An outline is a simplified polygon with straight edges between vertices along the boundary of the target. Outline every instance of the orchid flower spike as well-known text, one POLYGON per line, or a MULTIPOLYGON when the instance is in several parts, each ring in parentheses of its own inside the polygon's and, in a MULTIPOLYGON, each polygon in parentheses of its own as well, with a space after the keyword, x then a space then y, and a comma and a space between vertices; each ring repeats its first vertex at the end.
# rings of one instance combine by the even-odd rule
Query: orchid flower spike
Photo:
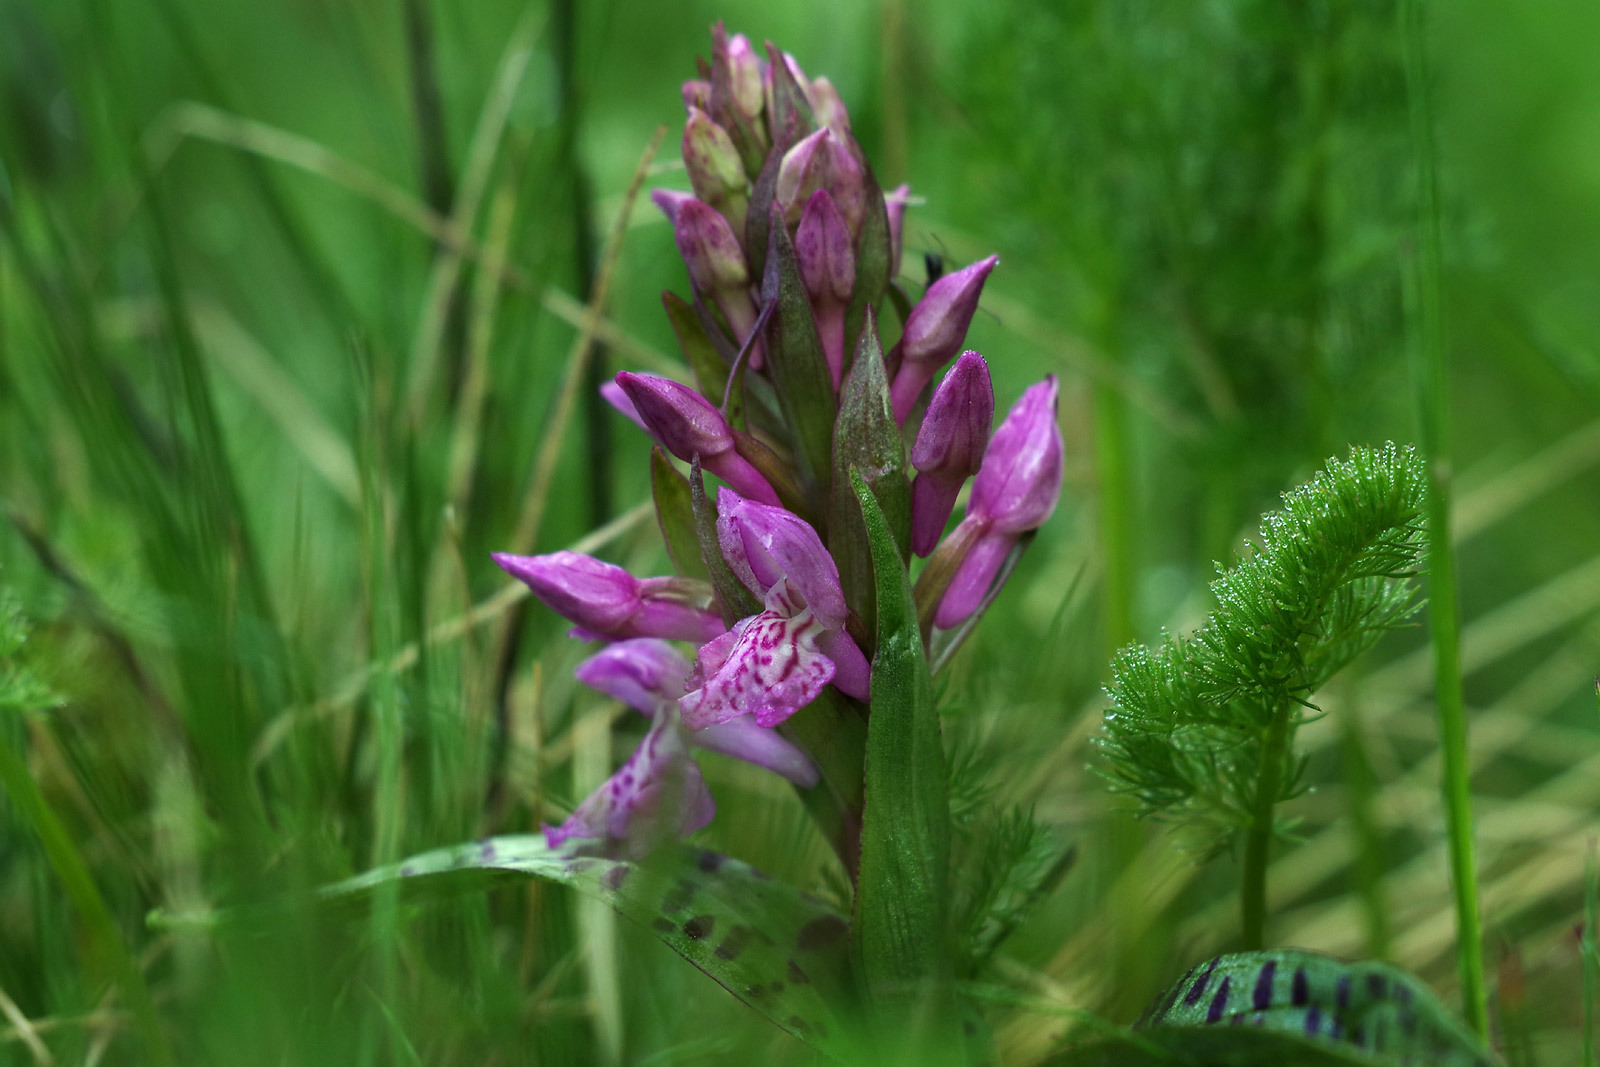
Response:
POLYGON ((715 806, 698 765, 690 756, 676 711, 669 705, 658 714, 638 748, 602 786, 584 800, 559 827, 544 827, 547 845, 554 850, 570 839, 599 839, 609 853, 633 858, 645 854, 660 838, 688 836, 707 825, 714 816, 715 806))
POLYGON ((689 692, 680 701, 685 723, 693 730, 750 713, 759 726, 775 726, 815 699, 830 682, 849 696, 865 700, 869 691, 870 664, 845 629, 848 614, 837 567, 811 526, 788 511, 746 500, 726 487, 719 492, 717 531, 722 554, 733 575, 765 604, 762 611, 736 623, 732 631, 702 646, 689 692))
POLYGON ((1063 465, 1063 442, 1056 420, 1058 385, 1053 374, 1025 391, 994 435, 975 480, 965 516, 953 538, 967 536, 976 539, 958 567, 936 611, 933 624, 947 630, 968 618, 983 602, 1007 554, 1023 534, 1043 524, 1053 512, 1059 499, 1063 465))
POLYGON ((891 403, 896 421, 903 425, 924 388, 941 367, 957 354, 976 311, 985 281, 999 261, 999 256, 990 256, 941 278, 930 286, 908 317, 900 344, 901 365, 891 386, 891 403))
POLYGON ((919 556, 927 556, 937 545, 964 482, 978 472, 987 448, 994 407, 993 389, 986 361, 975 351, 967 351, 959 358, 935 391, 917 435, 910 459, 918 473, 912 488, 912 550, 919 556))
POLYGON ((609 639, 636 637, 658 637, 702 643, 726 632, 720 616, 702 606, 705 597, 696 596, 698 583, 675 577, 638 579, 622 568, 593 557, 564 550, 546 555, 528 557, 498 552, 491 557, 507 573, 526 584, 544 604, 576 624, 582 636, 609 639))
POLYGON ((749 497, 774 505, 779 503, 778 496, 766 478, 736 451, 733 433, 722 413, 695 390, 670 379, 647 374, 620 372, 615 381, 635 409, 641 422, 663 447, 683 461, 690 463, 697 454, 704 467, 749 497))
MULTIPOLYGON (((667 713, 677 716, 676 700, 684 694, 692 670, 690 662, 666 641, 641 637, 611 644, 579 665, 574 674, 580 680, 650 717, 667 713)), ((685 734, 688 745, 715 752, 771 770, 801 787, 814 786, 820 777, 817 768, 802 750, 773 730, 758 725, 748 714, 685 734)))

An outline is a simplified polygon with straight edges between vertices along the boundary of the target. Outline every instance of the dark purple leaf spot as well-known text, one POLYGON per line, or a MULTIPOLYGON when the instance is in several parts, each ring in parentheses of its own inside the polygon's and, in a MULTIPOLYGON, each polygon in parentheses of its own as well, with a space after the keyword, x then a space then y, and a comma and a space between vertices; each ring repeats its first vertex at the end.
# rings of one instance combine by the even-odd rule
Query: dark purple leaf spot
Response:
POLYGON ((807 923, 797 935, 797 948, 802 951, 814 951, 844 940, 848 934, 848 925, 837 916, 824 916, 807 923))
POLYGON ((766 993, 766 989, 760 984, 756 984, 748 987, 746 991, 747 996, 753 999, 761 999, 765 997, 766 993))
POLYGON ((707 873, 712 873, 719 869, 724 862, 726 857, 716 852, 708 850, 700 850, 697 859, 697 864, 700 870, 707 873))
POLYGON ((1273 983, 1277 964, 1277 960, 1269 960, 1261 968, 1252 993, 1252 1006, 1258 1010, 1264 1010, 1270 1006, 1272 1002, 1273 983))
POLYGON ((495 859, 497 854, 494 842, 486 841, 481 844, 481 860, 484 862, 491 862, 495 859))
POLYGON ((683 924, 683 933, 692 940, 698 941, 710 936, 715 926, 715 917, 710 915, 697 915, 683 924))
POLYGON ((1213 958, 1190 989, 1184 999, 1184 1006, 1191 1007, 1198 1004, 1208 985, 1212 974, 1218 964, 1220 958, 1213 958))
POLYGON ((670 934, 676 932, 677 928, 675 924, 663 918, 658 917, 653 919, 651 924, 653 929, 662 934, 670 934))
POLYGON ((1383 999, 1387 992, 1387 985, 1385 977, 1376 973, 1367 975, 1366 982, 1369 996, 1375 999, 1383 999))
POLYGON ((408 864, 402 866, 399 871, 400 876, 404 878, 413 876, 416 873, 415 868, 408 864))
POLYGON ((788 1026, 798 1032, 803 1033, 808 1029, 808 1025, 805 1020, 797 1016, 791 1015, 786 1022, 788 1026))
POLYGON ((1337 1007, 1341 1010, 1348 1009, 1351 989, 1351 976, 1346 973, 1341 975, 1336 985, 1335 1002, 1337 1007))
POLYGON ((715 955, 719 958, 726 960, 732 960, 737 958, 749 942, 753 931, 751 927, 743 925, 734 925, 730 930, 728 936, 715 948, 715 955))
POLYGON ((1225 974, 1208 1008, 1206 1022, 1210 1024, 1218 1022, 1226 1011, 1230 986, 1230 978, 1225 974))
POLYGON ((774 996, 781 995, 785 988, 785 984, 780 981, 774 981, 769 985, 769 990, 774 996))
POLYGON ((789 978, 792 983, 799 984, 809 983, 810 979, 803 969, 799 966, 795 960, 789 959, 787 962, 787 969, 789 978))
POLYGON ((679 879, 674 888, 662 901, 661 910, 665 913, 671 913, 681 911, 687 908, 692 901, 696 891, 696 886, 691 882, 685 879, 679 879))
POLYGON ((1292 1005, 1297 1006, 1305 1006, 1309 1001, 1309 991, 1307 975, 1303 967, 1297 967, 1293 977, 1291 995, 1292 1005))
POLYGON ((605 888, 614 892, 619 890, 625 880, 631 872, 631 868, 625 864, 616 864, 607 870, 602 877, 602 883, 605 888))
POLYGON ((1314 1036, 1319 1033, 1321 1026, 1321 1011, 1316 1005, 1312 1005, 1307 1012, 1304 1024, 1304 1031, 1307 1036, 1314 1036))

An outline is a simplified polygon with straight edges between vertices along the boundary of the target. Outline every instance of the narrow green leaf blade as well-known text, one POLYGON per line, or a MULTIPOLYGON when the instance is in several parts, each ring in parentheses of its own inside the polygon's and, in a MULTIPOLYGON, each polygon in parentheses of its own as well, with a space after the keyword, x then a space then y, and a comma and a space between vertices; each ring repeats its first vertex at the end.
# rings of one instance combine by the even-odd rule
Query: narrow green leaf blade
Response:
POLYGON ((555 881, 608 904, 622 915, 652 930, 658 938, 737 998, 794 1036, 826 1051, 845 1034, 841 1012, 848 1003, 848 929, 845 919, 812 897, 721 854, 676 844, 660 847, 643 860, 633 861, 578 855, 572 845, 550 850, 541 834, 505 836, 434 850, 334 885, 322 893, 328 899, 348 898, 400 880, 410 889, 461 872, 504 872, 555 881))
POLYGON ((804 490, 818 514, 825 499, 831 474, 831 451, 836 407, 831 378, 810 303, 801 277, 794 247, 780 213, 773 207, 770 218, 771 224, 767 267, 762 286, 763 304, 775 304, 766 337, 766 356, 782 410, 794 436, 795 457, 804 490))
POLYGON ((883 511, 902 562, 908 555, 910 524, 910 485, 906 473, 906 452, 899 428, 893 418, 882 352, 872 311, 868 309, 863 332, 850 373, 843 385, 839 414, 834 429, 832 490, 830 494, 829 549, 838 566, 850 609, 858 615, 869 634, 875 633, 875 593, 872 557, 861 509, 849 480, 850 468, 858 470, 883 511))
POLYGON ((650 462, 652 493, 658 523, 670 558, 676 570, 681 576, 709 580, 710 574, 702 558, 695 522, 691 490, 688 480, 677 470, 664 452, 659 447, 652 450, 650 462))
POLYGON ((670 291, 663 291, 662 302, 684 358, 694 375, 698 390, 713 403, 720 405, 727 382, 730 367, 717 350, 693 306, 670 291))
POLYGON ((884 195, 871 167, 863 157, 861 161, 865 177, 865 208, 856 247, 856 281, 846 313, 845 326, 846 353, 858 351, 857 342, 865 340, 864 334, 870 316, 874 320, 888 290, 892 254, 887 210, 884 195))
POLYGON ((948 948, 948 890, 949 814, 946 773, 933 690, 907 577, 892 531, 874 495, 858 471, 849 472, 862 511, 874 566, 877 606, 877 650, 873 661, 861 858, 852 946, 859 975, 864 979, 879 1025, 904 1037, 915 1054, 953 1056, 959 1047, 948 948))

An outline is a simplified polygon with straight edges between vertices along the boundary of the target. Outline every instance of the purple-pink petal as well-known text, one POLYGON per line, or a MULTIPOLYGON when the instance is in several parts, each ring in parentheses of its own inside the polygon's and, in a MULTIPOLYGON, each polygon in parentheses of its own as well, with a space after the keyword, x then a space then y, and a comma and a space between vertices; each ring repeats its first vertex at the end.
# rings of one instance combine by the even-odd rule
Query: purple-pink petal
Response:
POLYGON ((559 827, 545 827, 546 842, 553 849, 570 839, 599 839, 619 847, 624 854, 638 856, 662 838, 688 836, 708 824, 716 808, 699 768, 690 755, 677 717, 669 712, 657 716, 641 744, 616 773, 585 799, 559 827))
POLYGON ((688 741, 692 745, 768 769, 802 787, 814 786, 819 779, 818 769, 804 752, 773 729, 758 725, 752 716, 747 715, 715 724, 689 734, 688 741))
POLYGON ((684 693, 692 668, 691 663, 668 642, 654 638, 634 638, 613 643, 579 664, 574 673, 578 680, 649 716, 654 716, 663 702, 673 702, 684 693))
POLYGON ((769 609, 735 624, 733 643, 711 642, 703 649, 696 675, 701 684, 679 700, 685 725, 694 731, 750 713, 759 727, 774 727, 816 698, 835 675, 835 664, 818 649, 817 640, 825 628, 808 608, 792 616, 769 609))
POLYGON ((718 536, 723 555, 734 575, 754 594, 766 602, 779 581, 786 577, 826 629, 842 628, 848 615, 837 567, 812 526, 785 509, 748 500, 726 487, 718 491, 718 536))
POLYGON ((1053 374, 1027 389, 996 431, 973 486, 967 515, 980 518, 998 529, 1018 534, 1038 527, 1051 515, 1058 501, 1063 473, 1063 442, 1056 420, 1057 383, 1053 374))
POLYGON ((949 629, 963 622, 976 611, 989 591, 1006 556, 1017 539, 1016 535, 999 532, 990 532, 980 537, 961 562, 935 613, 934 625, 941 629, 949 629))

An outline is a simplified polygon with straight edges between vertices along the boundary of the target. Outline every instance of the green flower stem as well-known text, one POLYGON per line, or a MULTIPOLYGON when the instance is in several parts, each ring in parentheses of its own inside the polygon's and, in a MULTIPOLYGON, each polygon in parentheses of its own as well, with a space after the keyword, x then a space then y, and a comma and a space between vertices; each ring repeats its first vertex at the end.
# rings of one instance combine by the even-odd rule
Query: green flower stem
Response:
POLYGON ((1460 665, 1460 631, 1456 570, 1449 525, 1451 501, 1447 378, 1442 344, 1440 219, 1423 18, 1419 0, 1404 0, 1401 13, 1418 202, 1418 261, 1410 308, 1414 323, 1411 362, 1418 398, 1420 430, 1429 492, 1427 501, 1429 624, 1434 655, 1436 699, 1443 769, 1442 783, 1457 920, 1457 960, 1467 1023, 1480 1038, 1488 1038, 1487 1000, 1473 840, 1467 738, 1460 665))
POLYGON ((1256 951, 1264 947, 1264 932, 1266 916, 1266 876, 1274 824, 1274 809, 1282 787, 1282 775, 1288 744, 1290 705, 1286 702, 1275 711, 1263 741, 1258 767, 1253 818, 1246 840, 1241 889, 1242 946, 1244 951, 1256 951))

